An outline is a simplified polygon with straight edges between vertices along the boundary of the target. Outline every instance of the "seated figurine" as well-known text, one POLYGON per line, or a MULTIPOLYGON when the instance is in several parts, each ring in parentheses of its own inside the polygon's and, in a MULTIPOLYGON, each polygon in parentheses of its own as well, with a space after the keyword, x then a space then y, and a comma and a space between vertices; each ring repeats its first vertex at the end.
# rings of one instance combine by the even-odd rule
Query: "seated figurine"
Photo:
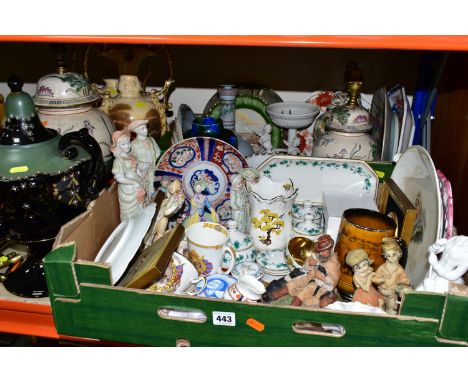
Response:
POLYGON ((268 287, 266 292, 262 297, 262 302, 269 302, 274 301, 284 296, 289 295, 293 297, 291 304, 293 306, 299 306, 303 305, 322 308, 336 301, 336 288, 341 274, 340 265, 336 253, 333 252, 334 240, 328 235, 321 235, 315 247, 316 256, 311 256, 307 259, 302 267, 305 273, 296 270, 291 273, 289 281, 272 282, 268 287))

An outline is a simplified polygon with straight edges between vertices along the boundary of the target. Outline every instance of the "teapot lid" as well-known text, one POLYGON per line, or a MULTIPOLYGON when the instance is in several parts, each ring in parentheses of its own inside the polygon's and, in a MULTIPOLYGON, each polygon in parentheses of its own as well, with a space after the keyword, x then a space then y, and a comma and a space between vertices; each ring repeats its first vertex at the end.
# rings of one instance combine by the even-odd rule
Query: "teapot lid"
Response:
POLYGON ((22 79, 14 73, 8 78, 8 85, 12 91, 7 97, 5 103, 5 126, 0 136, 0 145, 25 145, 47 141, 59 134, 53 130, 47 129, 41 124, 40 120, 35 111, 35 105, 30 95, 22 90, 24 83, 22 79))
POLYGON ((42 77, 38 80, 34 100, 35 105, 40 107, 55 108, 73 107, 91 104, 100 99, 99 93, 91 86, 89 82, 82 74, 71 72, 60 72, 46 75, 42 77))

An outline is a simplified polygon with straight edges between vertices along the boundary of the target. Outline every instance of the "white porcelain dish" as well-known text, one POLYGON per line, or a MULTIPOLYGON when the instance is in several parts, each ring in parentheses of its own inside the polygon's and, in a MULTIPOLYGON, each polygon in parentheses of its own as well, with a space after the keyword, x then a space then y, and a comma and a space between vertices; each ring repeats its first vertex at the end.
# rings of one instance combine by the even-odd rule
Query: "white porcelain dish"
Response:
POLYGON ((288 178, 292 180, 294 187, 298 188, 298 194, 295 202, 302 202, 306 200, 321 204, 324 191, 339 191, 351 194, 369 194, 375 201, 377 197, 378 183, 378 177, 371 167, 363 161, 348 159, 317 158, 313 157, 290 156, 273 156, 260 165, 258 169, 260 176, 266 176, 275 181, 280 181, 288 178))
POLYGON ((110 265, 111 278, 113 285, 120 279, 139 248, 144 237, 149 228, 157 206, 153 203, 146 207, 135 217, 122 221, 112 233, 101 248, 94 261, 99 262, 106 263, 110 265))
POLYGON ((417 208, 417 214, 413 233, 408 248, 408 259, 405 269, 413 285, 419 285, 429 268, 428 258, 428 247, 441 237, 442 233, 443 210, 437 174, 432 160, 428 152, 422 146, 413 146, 402 154, 396 164, 391 177, 410 201, 417 208))

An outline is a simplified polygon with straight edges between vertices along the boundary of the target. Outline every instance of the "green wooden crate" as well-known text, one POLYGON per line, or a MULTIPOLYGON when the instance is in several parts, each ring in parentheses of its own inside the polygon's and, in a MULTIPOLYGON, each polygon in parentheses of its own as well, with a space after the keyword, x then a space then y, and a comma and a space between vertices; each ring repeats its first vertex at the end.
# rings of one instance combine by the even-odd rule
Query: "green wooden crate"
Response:
POLYGON ((145 345, 174 346, 179 339, 186 339, 193 346, 422 346, 467 345, 466 319, 468 311, 468 297, 415 292, 409 293, 404 300, 400 316, 389 316, 373 314, 338 312, 261 304, 253 304, 203 298, 162 294, 141 290, 111 286, 109 268, 104 265, 78 259, 75 252, 76 247, 72 244, 58 248, 47 255, 44 260, 46 275, 58 334, 145 345), (205 317, 205 322, 195 322, 164 318, 159 314, 171 311, 188 311, 205 317), (235 315, 235 326, 214 325, 213 312, 227 312, 235 315), (316 328, 314 332, 298 333, 312 326, 316 328))

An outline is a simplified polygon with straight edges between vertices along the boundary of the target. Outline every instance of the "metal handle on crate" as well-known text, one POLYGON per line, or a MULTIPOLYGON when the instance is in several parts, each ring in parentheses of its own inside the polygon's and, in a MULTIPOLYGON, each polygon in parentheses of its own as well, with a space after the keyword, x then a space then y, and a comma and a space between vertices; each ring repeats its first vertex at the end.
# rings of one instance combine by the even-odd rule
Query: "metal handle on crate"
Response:
POLYGON ((341 325, 337 324, 324 323, 314 322, 306 322, 303 321, 299 322, 295 322, 292 326, 293 332, 300 334, 314 335, 329 336, 340 338, 344 336, 346 332, 345 328, 341 325))
POLYGON ((179 307, 178 308, 166 306, 158 308, 157 313, 160 318, 170 320, 174 320, 186 322, 199 323, 203 323, 207 321, 207 316, 203 311, 196 309, 187 308, 179 307))

